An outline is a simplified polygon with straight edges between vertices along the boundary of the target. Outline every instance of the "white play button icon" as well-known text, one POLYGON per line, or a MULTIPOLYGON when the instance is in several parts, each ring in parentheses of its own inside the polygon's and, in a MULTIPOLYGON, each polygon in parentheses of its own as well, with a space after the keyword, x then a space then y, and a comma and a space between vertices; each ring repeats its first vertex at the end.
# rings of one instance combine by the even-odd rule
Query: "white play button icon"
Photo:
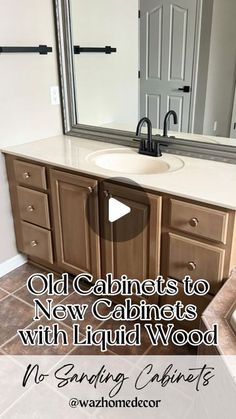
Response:
POLYGON ((123 217, 131 212, 131 208, 128 206, 122 203, 116 199, 114 198, 109 198, 109 213, 108 211, 109 222, 113 223, 114 222, 123 217))
POLYGON ((91 212, 93 201, 92 201, 96 196, 95 194, 91 196, 89 194, 86 204, 86 215, 89 226, 96 235, 101 237, 104 241, 113 243, 120 243, 129 241, 137 237, 145 229, 149 222, 150 218, 150 212, 151 205, 148 193, 137 183, 128 178, 120 177, 122 178, 116 177, 99 181, 99 193, 101 198, 100 202, 102 210, 100 213, 100 224, 98 221, 98 217, 91 212))

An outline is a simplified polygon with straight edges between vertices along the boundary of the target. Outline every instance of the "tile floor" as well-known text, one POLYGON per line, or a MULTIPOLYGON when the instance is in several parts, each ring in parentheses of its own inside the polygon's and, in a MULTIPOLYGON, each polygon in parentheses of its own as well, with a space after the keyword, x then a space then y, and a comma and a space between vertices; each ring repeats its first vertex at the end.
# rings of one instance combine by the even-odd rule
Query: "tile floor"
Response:
MULTIPOLYGON (((33 347, 28 347, 23 345, 17 333, 18 329, 26 328, 30 326, 30 329, 37 327, 37 322, 32 321, 34 314, 34 309, 33 296, 31 296, 26 287, 26 281, 30 275, 37 272, 46 273, 46 272, 28 263, 13 271, 0 279, 0 354, 23 355, 64 355, 68 354, 75 355, 153 355, 189 355, 194 354, 193 350, 189 347, 179 348, 175 348, 171 346, 166 347, 152 347, 144 329, 142 332, 142 347, 125 347, 121 346, 115 347, 111 347, 106 353, 101 353, 99 347, 74 347, 71 343, 67 346, 60 345, 51 347, 45 346, 41 347, 37 346, 33 347)), ((96 297, 90 296, 86 298, 78 295, 71 288, 71 294, 67 297, 56 297, 53 301, 59 302, 75 304, 81 303, 92 304, 96 297)), ((89 323, 95 328, 101 327, 104 328, 114 327, 114 322, 109 320, 102 323, 96 320, 90 320, 89 323)), ((61 323, 62 328, 67 330, 70 342, 72 339, 72 321, 68 319, 61 323)), ((86 322, 81 322, 81 331, 82 337, 85 330, 86 322)), ((40 324, 47 325, 51 323, 45 319, 40 321, 40 324)), ((49 298, 46 294, 45 296, 41 297, 42 302, 49 298)), ((133 323, 129 322, 125 324, 132 329, 133 323)))

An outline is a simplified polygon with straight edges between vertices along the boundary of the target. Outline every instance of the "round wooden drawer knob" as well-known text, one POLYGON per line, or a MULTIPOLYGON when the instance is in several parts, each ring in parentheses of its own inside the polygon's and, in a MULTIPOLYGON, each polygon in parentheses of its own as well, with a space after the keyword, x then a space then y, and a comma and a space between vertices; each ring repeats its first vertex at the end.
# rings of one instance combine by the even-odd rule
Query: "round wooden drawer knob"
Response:
POLYGON ((195 271, 197 267, 195 263, 193 262, 188 262, 188 264, 187 265, 189 270, 191 271, 195 271))
POLYGON ((32 212, 36 209, 31 205, 29 205, 26 210, 28 211, 26 212, 32 212))
POLYGON ((193 227, 197 227, 199 223, 199 220, 198 219, 194 217, 195 218, 192 218, 189 222, 190 226, 193 227))
POLYGON ((35 240, 34 240, 30 242, 31 247, 35 247, 38 246, 38 242, 35 240))
POLYGON ((30 177, 30 173, 29 172, 25 172, 24 174, 23 172, 23 178, 25 179, 29 179, 30 177))

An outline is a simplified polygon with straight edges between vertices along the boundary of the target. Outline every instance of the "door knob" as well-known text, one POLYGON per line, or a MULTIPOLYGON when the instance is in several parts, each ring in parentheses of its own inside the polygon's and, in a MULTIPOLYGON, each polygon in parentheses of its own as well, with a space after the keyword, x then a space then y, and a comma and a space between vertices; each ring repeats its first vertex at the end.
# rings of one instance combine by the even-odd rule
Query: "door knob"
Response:
POLYGON ((178 88, 179 91, 183 91, 185 93, 190 93, 191 89, 191 87, 189 86, 185 86, 181 88, 178 88))

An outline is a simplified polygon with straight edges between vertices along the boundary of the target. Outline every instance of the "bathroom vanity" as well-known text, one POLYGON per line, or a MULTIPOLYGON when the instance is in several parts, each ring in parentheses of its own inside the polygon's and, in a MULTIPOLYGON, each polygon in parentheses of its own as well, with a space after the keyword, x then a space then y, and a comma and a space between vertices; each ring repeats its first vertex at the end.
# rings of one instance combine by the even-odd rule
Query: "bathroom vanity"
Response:
MULTIPOLYGON (((16 237, 18 250, 29 257, 30 261, 59 273, 67 272, 74 275, 89 271, 96 279, 111 271, 118 279, 123 273, 132 278, 154 278, 160 274, 165 278, 170 277, 179 280, 180 294, 178 298, 184 302, 186 298, 182 292, 181 280, 189 274, 193 279, 205 278, 211 283, 209 296, 195 298, 200 314, 228 278, 231 270, 236 264, 236 200, 233 191, 229 193, 230 185, 236 184, 235 166, 228 164, 184 157, 180 159, 173 156, 164 155, 160 160, 156 158, 156 171, 153 165, 152 174, 148 168, 154 164, 150 157, 141 156, 134 150, 109 144, 65 136, 61 136, 10 148, 4 151, 6 160, 16 237), (132 217, 126 216, 111 224, 108 219, 108 200, 111 196, 130 206, 132 217), (127 174, 101 167, 101 155, 116 155, 124 153, 124 159, 130 156, 131 167, 126 163, 127 174), (123 241, 119 238, 120 232, 128 230, 131 234, 131 239, 123 241), (159 165, 169 167, 166 171, 158 173, 159 165), (135 234, 137 224, 144 225, 139 234, 135 234), (136 157, 142 174, 133 164, 136 157), (137 189, 128 179, 143 187, 137 189), (226 178, 229 182, 228 187, 224 183, 226 178)), ((162 297, 158 303, 173 303, 173 297, 162 297)))

